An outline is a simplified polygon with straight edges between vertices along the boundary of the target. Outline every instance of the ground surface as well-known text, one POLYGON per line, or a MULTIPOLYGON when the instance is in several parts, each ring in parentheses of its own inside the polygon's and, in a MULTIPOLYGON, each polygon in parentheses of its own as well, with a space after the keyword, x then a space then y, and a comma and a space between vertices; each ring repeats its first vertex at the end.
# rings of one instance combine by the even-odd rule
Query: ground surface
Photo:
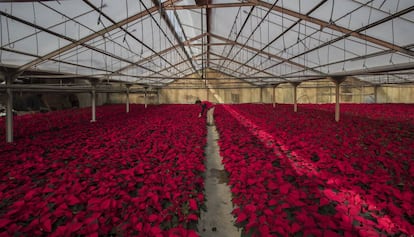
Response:
POLYGON ((234 219, 231 213, 233 209, 230 189, 226 182, 227 182, 227 177, 222 164, 217 142, 218 138, 218 134, 215 126, 208 126, 208 137, 206 151, 206 170, 207 170, 205 182, 206 202, 207 212, 202 212, 201 215, 198 226, 200 236, 205 237, 233 237, 240 236, 241 232, 234 225, 234 219))

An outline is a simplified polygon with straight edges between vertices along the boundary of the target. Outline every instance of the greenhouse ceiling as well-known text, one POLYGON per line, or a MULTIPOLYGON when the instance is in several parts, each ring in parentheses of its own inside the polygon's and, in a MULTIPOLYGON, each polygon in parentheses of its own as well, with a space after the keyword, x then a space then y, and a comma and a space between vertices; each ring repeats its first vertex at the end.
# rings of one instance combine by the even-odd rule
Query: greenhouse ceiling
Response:
POLYGON ((190 0, 169 0, 165 1, 149 0, 93 0, 24 1, 1 1, 0 6, 0 28, 1 36, 0 65, 2 74, 15 78, 90 78, 102 81, 116 81, 160 87, 167 85, 176 79, 187 78, 193 74, 198 74, 200 80, 206 79, 206 69, 211 69, 243 80, 258 86, 271 85, 340 76, 353 76, 373 84, 414 82, 414 0, 279 0, 275 1, 247 0, 242 1, 190 0))

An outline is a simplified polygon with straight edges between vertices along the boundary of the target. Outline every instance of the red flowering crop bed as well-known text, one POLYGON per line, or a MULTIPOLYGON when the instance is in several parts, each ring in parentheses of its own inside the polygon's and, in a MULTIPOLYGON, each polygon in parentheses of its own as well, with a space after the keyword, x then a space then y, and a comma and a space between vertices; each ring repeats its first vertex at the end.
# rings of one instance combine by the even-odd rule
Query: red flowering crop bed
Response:
POLYGON ((242 104, 244 105, 224 105, 216 107, 216 122, 220 137, 219 142, 225 168, 229 175, 229 182, 233 196, 233 202, 237 207, 234 211, 238 225, 243 227, 244 233, 250 236, 414 236, 414 122, 410 117, 414 112, 414 106, 404 105, 391 106, 387 105, 350 105, 343 114, 339 123, 334 122, 334 107, 330 105, 314 105, 300 106, 299 112, 294 113, 292 105, 277 105, 274 110, 271 105, 242 104))
MULTIPOLYGON (((406 122, 413 123, 414 121, 413 104, 371 104, 364 106, 357 104, 352 104, 346 103, 340 105, 341 114, 357 116, 368 118, 376 120, 382 120, 396 122, 406 122)), ((327 111, 333 113, 335 104, 304 104, 298 106, 301 108, 327 111)))
POLYGON ((72 110, 35 115, 27 115, 15 119, 17 139, 15 143, 8 144, 0 140, 0 236, 196 236, 195 227, 200 211, 204 204, 203 188, 204 158, 204 147, 206 143, 206 134, 205 121, 196 123, 199 110, 197 105, 178 105, 150 106, 146 109, 139 105, 132 105, 130 114, 126 114, 124 105, 97 107, 97 123, 89 123, 90 109, 72 110))
MULTIPOLYGON (((14 116, 14 137, 17 139, 26 137, 35 136, 39 133, 48 132, 65 128, 74 128, 75 124, 83 123, 88 124, 91 118, 91 108, 80 108, 82 109, 65 110, 43 113, 27 114, 20 116, 14 116)), ((96 110, 97 117, 106 116, 108 112, 112 112, 121 113, 120 107, 117 108, 112 106, 111 110, 105 111, 104 107, 111 107, 109 106, 103 106, 101 107, 97 107, 96 110)), ((0 142, 4 142, 5 138, 5 117, 0 117, 0 142)))

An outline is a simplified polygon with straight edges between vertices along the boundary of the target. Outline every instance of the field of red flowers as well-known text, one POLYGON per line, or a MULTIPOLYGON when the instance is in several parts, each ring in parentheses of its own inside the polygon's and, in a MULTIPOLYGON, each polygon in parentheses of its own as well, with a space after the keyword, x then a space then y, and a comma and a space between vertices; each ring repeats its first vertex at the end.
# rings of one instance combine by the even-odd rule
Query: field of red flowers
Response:
POLYGON ((146 109, 139 105, 132 105, 130 114, 126 114, 124 105, 97 107, 97 123, 90 123, 90 109, 71 110, 15 117, 15 144, 6 144, 4 140, 4 121, 1 121, 0 162, 0 236, 178 236, 196 236, 195 227, 200 211, 204 204, 203 186, 204 158, 204 147, 206 143, 206 131, 205 122, 196 123, 199 108, 195 105, 175 105, 151 106, 146 109))
POLYGON ((246 236, 410 236, 414 235, 414 105, 343 105, 340 123, 334 122, 334 105, 299 105, 299 112, 294 113, 291 105, 277 105, 275 109, 270 105, 242 104, 244 105, 221 105, 216 108, 216 123, 220 136, 219 144, 225 168, 229 175, 229 182, 236 207, 234 214, 237 218, 237 224, 242 227, 246 236))

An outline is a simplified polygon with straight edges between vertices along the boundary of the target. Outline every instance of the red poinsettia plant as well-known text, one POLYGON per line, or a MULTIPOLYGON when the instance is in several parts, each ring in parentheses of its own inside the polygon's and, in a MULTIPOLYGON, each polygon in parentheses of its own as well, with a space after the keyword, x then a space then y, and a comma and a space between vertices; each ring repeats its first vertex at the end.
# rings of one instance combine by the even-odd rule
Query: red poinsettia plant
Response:
POLYGON ((16 142, 11 144, 2 143, 0 147, 1 172, 0 181, 0 236, 172 236, 196 236, 196 226, 201 208, 204 206, 204 147, 206 143, 206 130, 205 123, 196 122, 199 107, 190 105, 148 106, 132 105, 130 114, 126 114, 122 105, 97 107, 97 123, 89 123, 90 110, 86 109, 55 112, 15 117, 16 142))
POLYGON ((299 112, 294 113, 291 105, 277 105, 275 109, 270 105, 243 104, 243 105, 223 105, 216 108, 216 122, 220 135, 220 146, 226 171, 229 173, 229 182, 236 207, 233 213, 237 218, 236 224, 243 228, 244 235, 251 236, 409 236, 414 234, 414 125, 413 121, 414 105, 344 105, 340 123, 334 121, 334 105, 300 105, 299 112))

